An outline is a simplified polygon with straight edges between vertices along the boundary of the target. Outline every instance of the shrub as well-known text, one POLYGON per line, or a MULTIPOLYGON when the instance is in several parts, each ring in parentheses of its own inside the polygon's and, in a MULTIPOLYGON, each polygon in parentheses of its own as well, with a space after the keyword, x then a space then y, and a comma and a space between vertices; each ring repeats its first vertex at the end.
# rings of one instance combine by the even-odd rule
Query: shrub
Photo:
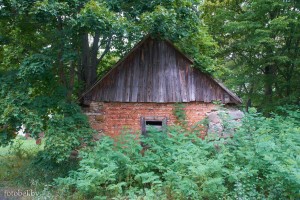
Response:
POLYGON ((44 76, 49 67, 47 63, 48 59, 37 55, 30 58, 34 61, 31 65, 29 60, 24 61, 22 69, 19 73, 15 72, 9 75, 0 77, 0 141, 0 146, 6 147, 13 142, 17 132, 24 126, 25 128, 24 132, 29 134, 31 138, 38 139, 41 133, 45 133, 45 139, 44 158, 58 163, 68 160, 71 151, 80 148, 83 144, 88 142, 92 137, 93 131, 90 127, 86 116, 81 112, 81 108, 77 104, 66 100, 66 88, 53 83, 53 79, 52 75, 47 75, 47 80, 43 81, 36 79, 34 75, 39 77, 44 76))
POLYGON ((299 168, 300 164, 299 121, 300 111, 290 111, 285 117, 275 115, 271 118, 267 118, 255 113, 246 115, 243 121, 243 125, 237 129, 233 138, 225 138, 216 137, 203 140, 191 133, 180 127, 170 127, 165 134, 153 130, 147 138, 136 139, 136 135, 124 134, 115 140, 105 136, 97 143, 96 147, 80 154, 82 158, 78 170, 71 171, 68 177, 56 179, 57 185, 72 193, 85 196, 87 198, 103 199, 107 198, 132 199, 295 199, 299 198, 300 178, 299 168), (143 150, 141 146, 140 141, 148 148, 143 150))
POLYGON ((243 125, 236 133, 230 143, 226 146, 230 155, 226 160, 225 166, 229 169, 227 187, 231 192, 229 193, 232 197, 246 199, 295 199, 299 198, 300 178, 300 127, 299 119, 300 115, 299 109, 295 111, 289 111, 286 116, 273 115, 273 117, 269 118, 264 117, 259 114, 251 114, 244 118, 243 125))
POLYGON ((142 142, 150 148, 141 155, 142 148, 138 140, 135 139, 135 135, 126 134, 121 136, 116 142, 112 139, 108 137, 104 137, 95 149, 81 154, 82 158, 79 170, 70 172, 70 177, 56 180, 60 185, 64 185, 77 190, 89 197, 104 196, 111 198, 116 196, 139 197, 145 196, 150 198, 155 197, 162 199, 169 198, 180 198, 189 197, 195 199, 201 197, 217 197, 218 194, 224 193, 225 189, 223 185, 221 158, 215 158, 220 156, 214 149, 213 145, 206 143, 193 135, 187 135, 180 133, 175 127, 169 131, 168 136, 155 131, 151 133, 149 138, 143 138, 142 142), (211 189, 214 187, 215 191, 211 189))
POLYGON ((61 105, 53 115, 51 119, 49 119, 45 133, 45 145, 44 158, 58 163, 67 161, 72 151, 84 147, 82 146, 91 142, 94 131, 91 129, 86 116, 81 112, 80 107, 74 104, 65 103, 61 105))

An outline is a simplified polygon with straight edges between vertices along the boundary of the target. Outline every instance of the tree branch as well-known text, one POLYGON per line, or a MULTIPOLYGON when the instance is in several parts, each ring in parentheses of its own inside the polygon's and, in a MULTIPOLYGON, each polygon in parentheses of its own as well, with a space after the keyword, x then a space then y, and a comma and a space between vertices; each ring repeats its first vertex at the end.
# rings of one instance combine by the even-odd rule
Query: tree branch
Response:
POLYGON ((112 38, 113 35, 111 33, 110 37, 109 37, 107 42, 106 45, 104 52, 102 53, 99 59, 97 59, 97 66, 99 64, 105 55, 109 52, 111 44, 112 38))

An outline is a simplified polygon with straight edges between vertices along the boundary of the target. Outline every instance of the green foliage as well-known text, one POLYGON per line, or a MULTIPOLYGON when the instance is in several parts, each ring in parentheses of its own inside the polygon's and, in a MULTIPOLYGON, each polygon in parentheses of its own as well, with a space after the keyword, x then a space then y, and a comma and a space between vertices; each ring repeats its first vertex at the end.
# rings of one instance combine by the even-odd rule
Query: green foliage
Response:
POLYGON ((58 108, 52 114, 51 112, 52 117, 48 121, 47 128, 45 132, 45 152, 44 157, 50 160, 54 160, 57 162, 61 162, 67 160, 70 156, 72 151, 90 143, 91 137, 94 132, 90 127, 86 116, 80 112, 80 107, 74 104, 60 104, 58 108))
POLYGON ((31 137, 37 137, 37 135, 41 130, 42 125, 34 110, 31 110, 27 107, 30 107, 30 99, 28 94, 24 86, 21 81, 17 78, 15 72, 10 74, 6 74, 6 77, 1 77, 0 79, 2 84, 0 85, 1 91, 0 111, 1 115, 0 117, 1 137, 2 139, 0 145, 7 145, 11 139, 15 137, 17 132, 21 127, 22 123, 27 125, 29 129, 31 128, 30 124, 35 128, 31 130, 31 137))
POLYGON ((51 71, 52 66, 52 60, 48 56, 41 54, 35 54, 30 57, 25 59, 20 67, 19 74, 20 78, 27 81, 39 81, 46 79, 49 74, 52 79, 53 79, 51 71))
POLYGON ((168 1, 163 3, 160 1, 155 1, 151 6, 152 10, 142 13, 140 25, 142 26, 142 30, 156 37, 161 38, 168 39, 175 43, 183 52, 193 59, 195 67, 201 68, 202 71, 212 73, 215 69, 213 56, 216 52, 216 44, 208 33, 207 28, 201 19, 200 11, 198 8, 202 5, 202 1, 179 0, 181 1, 168 1))
MULTIPOLYGON (((13 190, 15 191, 20 190, 25 191, 27 189, 37 193, 32 199, 63 199, 60 194, 53 190, 52 183, 54 178, 66 176, 70 170, 75 170, 78 165, 78 160, 69 160, 66 162, 56 163, 50 160, 43 159, 43 145, 36 145, 35 140, 31 139, 26 139, 17 137, 16 141, 10 146, 4 148, 0 147, 0 185, 1 191, 8 190, 13 190)), ((73 199, 85 199, 79 197, 73 199)))
POLYGON ((299 138, 300 131, 298 118, 299 114, 299 108, 295 111, 289 111, 290 115, 283 117, 275 115, 271 118, 265 118, 258 114, 254 114, 247 116, 244 120, 243 126, 238 130, 232 143, 229 147, 229 151, 234 160, 228 160, 228 164, 232 165, 229 182, 234 183, 232 189, 239 191, 235 195, 244 197, 248 199, 254 199, 267 197, 271 199, 277 198, 282 199, 290 198, 295 199, 299 197, 299 172, 299 167, 300 163, 299 156, 300 147, 299 138))
POLYGON ((168 198, 189 198, 198 199, 200 195, 207 196, 216 196, 210 190, 211 184, 216 185, 216 188, 220 189, 218 193, 223 193, 225 189, 222 185, 221 171, 218 170, 222 164, 211 159, 218 155, 214 154, 207 157, 208 153, 206 148, 213 149, 213 144, 209 147, 205 147, 202 140, 192 135, 186 136, 175 129, 169 132, 170 136, 164 135, 155 132, 151 133, 151 137, 142 139, 143 143, 149 146, 151 150, 145 151, 143 156, 141 153, 142 148, 139 141, 135 140, 135 135, 125 135, 115 143, 110 137, 104 137, 98 144, 96 148, 88 152, 83 153, 79 169, 70 173, 70 177, 63 179, 58 179, 57 182, 62 185, 73 188, 88 197, 103 196, 110 198, 120 196, 126 196, 131 199, 140 197, 165 199, 168 198), (212 180, 206 181, 207 177, 212 177, 212 180), (189 154, 191 152, 195 153, 193 155, 189 154), (201 188, 199 194, 198 189, 201 188))
POLYGON ((219 69, 217 73, 220 78, 240 95, 250 107, 254 106, 269 113, 278 105, 295 104, 299 102, 300 93, 299 86, 299 79, 300 67, 299 62, 300 34, 299 13, 300 3, 296 0, 287 1, 281 0, 256 0, 248 1, 244 0, 224 1, 220 1, 206 0, 202 8, 204 21, 209 26, 209 32, 218 43, 220 48, 217 57, 219 61, 219 69))
POLYGON ((16 133, 24 124, 25 128, 25 132, 30 134, 30 136, 36 139, 38 138, 40 133, 45 133, 45 154, 44 158, 51 159, 52 161, 59 162, 66 160, 70 156, 70 152, 80 147, 90 139, 93 131, 89 126, 86 116, 81 111, 79 106, 73 103, 67 103, 64 99, 64 90, 55 84, 50 85, 47 79, 22 78, 29 76, 34 76, 33 73, 41 75, 43 72, 44 67, 37 64, 32 66, 33 68, 37 67, 42 69, 34 72, 25 69, 18 74, 18 77, 14 74, 2 78, 1 92, 0 111, 1 115, 0 120, 1 141, 0 145, 8 145, 12 138, 16 137, 16 133), (20 83, 21 84, 16 86, 16 83, 20 83))
POLYGON ((176 103, 174 106, 174 110, 173 111, 174 117, 175 115, 178 121, 181 125, 186 125, 186 113, 184 109, 185 107, 185 105, 180 103, 176 103))
MULTIPOLYGON (((128 44, 136 43, 139 39, 147 34, 149 34, 157 38, 170 40, 174 43, 185 53, 194 60, 195 66, 200 68, 204 71, 211 72, 215 70, 214 61, 213 57, 217 50, 216 48, 216 44, 208 33, 206 27, 201 18, 201 10, 199 9, 203 2, 198 0, 189 0, 167 1, 156 0, 152 1, 143 0, 141 1, 123 1, 116 0, 112 1, 107 1, 108 6, 115 12, 121 12, 126 18, 128 22, 124 27, 125 28, 125 32, 124 36, 128 39, 128 44)), ((120 45, 126 46, 127 50, 132 46, 124 44, 120 45)), ((119 44, 117 48, 122 48, 119 44)))
POLYGON ((59 177, 63 177, 67 176, 70 170, 76 170, 78 166, 78 160, 74 159, 65 161, 58 163, 54 162, 51 160, 44 159, 44 152, 40 150, 37 154, 33 154, 28 160, 28 164, 21 169, 22 173, 18 173, 17 177, 12 181, 20 183, 23 187, 35 187, 31 189, 35 189, 39 191, 44 190, 48 186, 52 186, 53 180, 59 177))
POLYGON ((283 199, 299 199, 300 173, 299 169, 300 163, 299 156, 300 151, 299 138, 300 133, 299 122, 300 113, 299 108, 295 111, 289 111, 287 116, 274 116, 270 118, 266 118, 256 113, 247 115, 243 120, 243 126, 237 129, 233 138, 217 138, 213 141, 203 140, 179 127, 170 127, 165 135, 159 132, 151 132, 148 137, 139 139, 149 148, 143 150, 135 135, 125 134, 114 140, 108 137, 104 137, 98 142, 96 147, 81 153, 81 159, 78 170, 70 172, 69 177, 56 179, 57 184, 69 192, 73 191, 86 197, 98 199, 105 198, 136 199, 144 198, 149 199, 283 199))
MULTIPOLYGON (((24 171, 29 167, 32 160, 34 159, 38 152, 42 150, 44 146, 38 145, 40 146, 36 145, 34 140, 25 140, 18 137, 11 145, 4 148, 0 147, 1 152, 0 155, 0 184, 1 186, 1 182, 5 182, 10 183, 17 185, 24 181, 25 180, 21 180, 20 176, 23 176, 24 171)), ((29 181, 28 178, 32 179, 32 177, 27 177, 27 181, 29 181)))
POLYGON ((16 140, 10 147, 9 151, 11 155, 12 154, 15 155, 18 159, 22 159, 24 157, 28 156, 29 153, 25 150, 22 147, 24 143, 22 140, 16 140))

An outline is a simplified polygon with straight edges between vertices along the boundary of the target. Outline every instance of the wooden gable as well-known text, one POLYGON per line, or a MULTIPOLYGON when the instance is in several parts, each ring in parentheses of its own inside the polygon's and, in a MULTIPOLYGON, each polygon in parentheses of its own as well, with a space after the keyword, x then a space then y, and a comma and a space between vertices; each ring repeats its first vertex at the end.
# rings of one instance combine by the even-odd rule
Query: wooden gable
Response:
POLYGON ((198 69, 191 67, 193 62, 183 54, 168 41, 158 40, 148 37, 139 43, 122 59, 100 80, 95 83, 83 96, 86 100, 110 102, 191 102, 195 101, 208 102, 219 100, 225 103, 231 103, 238 104, 242 101, 233 93, 220 83, 198 69))

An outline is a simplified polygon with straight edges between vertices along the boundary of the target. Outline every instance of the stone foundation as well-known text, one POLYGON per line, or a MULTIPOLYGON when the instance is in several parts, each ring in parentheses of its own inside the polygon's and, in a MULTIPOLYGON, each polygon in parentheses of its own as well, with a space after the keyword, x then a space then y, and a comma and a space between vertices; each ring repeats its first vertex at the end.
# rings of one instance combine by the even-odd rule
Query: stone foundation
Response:
POLYGON ((227 138, 228 137, 232 137, 235 131, 235 129, 242 125, 241 121, 245 114, 241 111, 236 109, 228 109, 226 110, 220 110, 211 112, 207 114, 208 122, 208 128, 207 133, 210 134, 217 134, 221 137, 227 138))

